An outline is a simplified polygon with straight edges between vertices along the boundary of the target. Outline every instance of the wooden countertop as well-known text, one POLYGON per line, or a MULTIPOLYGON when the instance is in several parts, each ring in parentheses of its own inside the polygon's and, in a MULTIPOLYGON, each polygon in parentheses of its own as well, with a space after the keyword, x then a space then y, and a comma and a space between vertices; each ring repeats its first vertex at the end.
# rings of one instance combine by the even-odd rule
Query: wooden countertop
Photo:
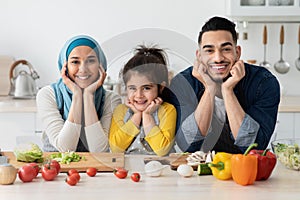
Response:
POLYGON ((99 173, 94 177, 88 177, 85 173, 81 173, 81 181, 75 186, 70 186, 65 183, 66 174, 60 173, 54 181, 47 182, 42 179, 41 174, 32 182, 28 183, 22 183, 18 177, 13 185, 0 185, 0 199, 12 199, 16 200, 25 199, 37 200, 68 199, 87 199, 91 200, 96 199, 129 199, 133 200, 150 199, 170 199, 175 200, 192 199, 225 199, 238 200, 242 199, 247 200, 259 200, 268 198, 273 200, 292 199, 298 199, 300 192, 300 184, 299 171, 294 171, 287 169, 278 162, 269 180, 263 181, 256 181, 254 185, 244 186, 238 185, 232 180, 225 181, 219 180, 210 175, 203 176, 199 176, 194 171, 194 176, 187 178, 180 177, 177 172, 172 170, 168 167, 165 168, 161 177, 149 177, 144 174, 144 167, 143 156, 129 156, 125 155, 125 166, 129 171, 129 175, 133 172, 139 172, 142 178, 140 182, 132 182, 129 176, 125 179, 118 179, 111 173, 99 173))
MULTIPOLYGON (((3 112, 35 112, 37 111, 35 99, 14 99, 13 97, 9 96, 0 96, 0 113, 3 112)), ((300 112, 300 96, 283 96, 280 103, 279 108, 279 112, 300 112)))

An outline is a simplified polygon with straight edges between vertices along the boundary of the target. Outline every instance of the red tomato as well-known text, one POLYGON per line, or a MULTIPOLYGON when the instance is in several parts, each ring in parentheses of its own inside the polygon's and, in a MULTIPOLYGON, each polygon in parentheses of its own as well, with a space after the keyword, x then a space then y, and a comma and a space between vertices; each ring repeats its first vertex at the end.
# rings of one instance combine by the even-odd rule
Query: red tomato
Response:
POLYGON ((78 182, 78 181, 74 175, 76 175, 74 174, 70 176, 68 176, 65 180, 65 182, 71 186, 75 186, 78 182))
POLYGON ((131 178, 131 180, 135 182, 139 182, 141 177, 139 173, 132 173, 131 178))
POLYGON ((32 166, 28 165, 25 165, 19 168, 18 173, 19 179, 23 181, 24 182, 31 182, 36 176, 36 172, 34 168, 32 166))
POLYGON ((40 166, 36 163, 30 163, 26 164, 34 168, 35 172, 36 172, 35 177, 37 176, 40 170, 40 166))
POLYGON ((76 173, 78 174, 79 172, 75 169, 70 169, 70 171, 69 169, 67 173, 69 177, 71 175, 73 174, 76 173))
POLYGON ((69 175, 75 177, 78 183, 80 179, 81 178, 79 173, 74 173, 71 175, 69 175))
POLYGON ((128 171, 126 169, 122 168, 115 168, 113 172, 115 176, 121 179, 123 179, 127 177, 128 171))
POLYGON ((51 166, 56 168, 57 172, 57 175, 60 171, 61 167, 59 162, 55 160, 51 160, 50 163, 51 166))
POLYGON ((57 175, 57 171, 55 167, 54 167, 49 164, 45 164, 42 168, 42 178, 43 176, 44 180, 49 181, 55 180, 54 179, 57 175))
POLYGON ((97 173, 97 169, 93 167, 89 167, 86 171, 87 175, 91 177, 94 177, 97 173))

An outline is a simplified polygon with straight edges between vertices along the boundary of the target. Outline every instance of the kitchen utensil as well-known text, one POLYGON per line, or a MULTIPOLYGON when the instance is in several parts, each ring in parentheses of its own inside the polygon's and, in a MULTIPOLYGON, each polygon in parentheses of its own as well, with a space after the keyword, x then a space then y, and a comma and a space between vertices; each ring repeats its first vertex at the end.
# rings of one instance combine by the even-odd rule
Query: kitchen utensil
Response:
POLYGON ((9 77, 11 82, 11 86, 10 90, 9 95, 13 96, 16 98, 34 98, 37 93, 37 89, 36 85, 35 80, 39 78, 39 76, 32 66, 28 61, 24 60, 18 60, 12 64, 10 71, 10 75, 9 77), (30 71, 30 75, 27 71, 23 70, 19 71, 19 72, 14 78, 13 75, 14 69, 20 64, 27 65, 30 71))
POLYGON ((298 39, 299 51, 299 56, 297 60, 296 58, 295 64, 296 68, 300 71, 300 27, 299 25, 298 35, 298 39))
MULTIPOLYGON (((85 172, 89 167, 93 167, 97 168, 98 171, 108 172, 112 172, 115 168, 120 167, 125 167, 125 162, 124 153, 108 153, 104 152, 100 153, 78 152, 79 155, 84 157, 85 159, 81 160, 78 162, 72 162, 69 164, 61 164, 61 172, 67 172, 71 169, 75 169, 81 172, 85 172)), ((18 169, 25 164, 23 163, 25 162, 18 162, 13 152, 2 152, 5 157, 6 155, 9 160, 9 164, 13 165, 14 167, 18 169)), ((54 153, 52 152, 44 152, 43 155, 44 158, 48 158, 50 154, 54 153)))
POLYGON ((271 65, 267 60, 266 62, 266 53, 267 37, 267 27, 265 24, 263 31, 263 37, 264 53, 264 59, 259 65, 268 69, 269 67, 270 69, 271 65))
POLYGON ((0 184, 2 185, 6 185, 13 184, 15 182, 17 175, 17 169, 11 165, 6 163, 7 164, 1 164, 0 167, 0 184))
POLYGON ((282 56, 284 40, 284 28, 282 24, 280 32, 280 49, 281 47, 280 55, 280 59, 279 61, 275 63, 274 67, 277 72, 283 74, 287 73, 289 71, 290 67, 289 63, 283 60, 282 56))

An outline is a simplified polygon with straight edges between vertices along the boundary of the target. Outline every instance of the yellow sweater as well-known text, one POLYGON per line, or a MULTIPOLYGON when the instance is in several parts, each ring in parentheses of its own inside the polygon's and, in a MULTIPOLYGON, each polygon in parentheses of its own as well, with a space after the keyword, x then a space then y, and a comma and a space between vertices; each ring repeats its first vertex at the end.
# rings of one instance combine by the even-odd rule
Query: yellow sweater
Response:
MULTIPOLYGON (((160 156, 163 156, 167 154, 173 146, 175 138, 176 118, 176 110, 174 106, 168 103, 164 102, 158 109, 159 126, 154 126, 146 136, 145 139, 156 154, 160 156)), ((128 147, 130 146, 134 139, 141 131, 134 125, 130 118, 125 124, 124 117, 128 109, 125 104, 120 104, 115 108, 112 119, 111 124, 109 136, 109 140, 110 148, 112 152, 125 152, 128 147)))

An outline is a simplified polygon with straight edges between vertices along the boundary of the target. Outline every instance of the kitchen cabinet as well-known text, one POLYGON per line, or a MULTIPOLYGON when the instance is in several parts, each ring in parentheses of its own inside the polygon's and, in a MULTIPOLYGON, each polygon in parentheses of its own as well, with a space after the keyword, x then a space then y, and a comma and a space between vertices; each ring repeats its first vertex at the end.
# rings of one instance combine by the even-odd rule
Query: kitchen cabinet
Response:
POLYGON ((295 21, 300 21, 300 0, 226 0, 226 15, 234 19, 242 21, 290 21, 288 22, 295 21))
POLYGON ((300 138, 300 113, 294 112, 289 112, 287 113, 279 113, 278 116, 278 120, 275 131, 274 132, 274 137, 276 137, 276 139, 293 138, 300 138))

